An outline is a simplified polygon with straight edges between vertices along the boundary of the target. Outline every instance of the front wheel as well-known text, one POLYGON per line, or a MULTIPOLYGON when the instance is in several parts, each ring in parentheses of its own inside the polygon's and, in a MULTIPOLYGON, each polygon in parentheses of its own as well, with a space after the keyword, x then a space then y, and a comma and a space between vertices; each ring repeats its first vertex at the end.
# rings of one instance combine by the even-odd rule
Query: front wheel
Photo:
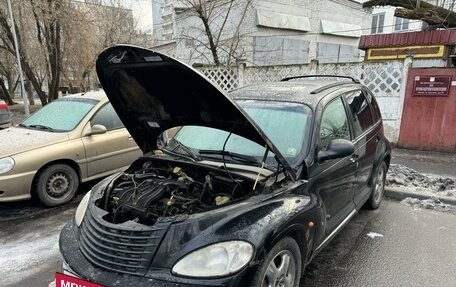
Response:
POLYGON ((75 195, 79 185, 79 177, 73 168, 65 164, 54 164, 44 169, 38 176, 36 188, 36 192, 40 201, 46 206, 51 207, 63 204, 71 200, 75 195))
POLYGON ((251 285, 253 287, 296 287, 299 285, 301 274, 301 254, 299 246, 293 238, 287 236, 280 240, 270 251, 258 268, 251 285))
POLYGON ((366 203, 367 208, 372 209, 377 209, 380 205, 383 196, 386 178, 387 167, 385 162, 382 162, 377 168, 375 172, 374 176, 372 180, 371 194, 367 202, 366 203))

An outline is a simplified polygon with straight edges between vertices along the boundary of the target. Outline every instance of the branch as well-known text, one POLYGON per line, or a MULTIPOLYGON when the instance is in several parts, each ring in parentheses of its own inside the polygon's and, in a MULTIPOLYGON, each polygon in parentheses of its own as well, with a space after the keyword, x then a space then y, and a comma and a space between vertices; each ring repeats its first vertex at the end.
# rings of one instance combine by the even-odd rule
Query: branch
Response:
MULTIPOLYGON (((415 9, 417 6, 417 1, 415 0, 371 0, 363 3, 363 8, 371 8, 377 6, 387 6, 402 7, 408 9, 415 9)), ((422 1, 420 1, 420 8, 435 8, 438 6, 435 6, 429 3, 422 1)))
POLYGON ((439 15, 436 11, 428 9, 420 9, 414 10, 399 8, 395 10, 394 16, 402 18, 411 19, 419 19, 426 22, 431 25, 444 25, 447 27, 456 27, 456 14, 454 13, 445 15, 439 15), (445 18, 441 17, 444 16, 445 18))
POLYGON ((223 22, 220 28, 215 43, 217 47, 219 45, 219 41, 223 30, 224 30, 224 27, 229 17, 232 7, 234 0, 230 2, 229 6, 227 11, 223 22))
POLYGON ((450 10, 422 1, 421 1, 418 9, 416 0, 371 0, 363 3, 363 8, 368 8, 376 6, 386 6, 388 5, 398 7, 403 7, 395 9, 395 16, 397 17, 415 20, 421 20, 431 25, 440 25, 446 27, 456 27, 456 13, 450 10))

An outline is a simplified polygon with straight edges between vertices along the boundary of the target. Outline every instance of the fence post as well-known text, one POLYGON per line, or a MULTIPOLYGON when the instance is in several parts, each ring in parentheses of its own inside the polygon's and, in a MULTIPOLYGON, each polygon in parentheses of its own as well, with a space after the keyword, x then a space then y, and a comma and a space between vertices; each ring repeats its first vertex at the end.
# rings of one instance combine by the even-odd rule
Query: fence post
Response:
POLYGON ((314 75, 318 75, 319 72, 318 69, 319 64, 318 60, 314 59, 312 59, 309 64, 309 67, 310 73, 314 75))
POLYGON ((397 117, 395 125, 396 129, 396 131, 395 140, 397 144, 399 141, 401 122, 402 118, 403 108, 405 100, 407 84, 408 80, 408 73, 411 66, 413 62, 413 56, 407 56, 404 60, 403 64, 402 77, 403 81, 400 90, 397 117))
POLYGON ((245 71, 245 63, 239 63, 237 67, 237 71, 238 77, 237 76, 238 82, 238 87, 243 87, 245 84, 245 79, 244 75, 245 71))

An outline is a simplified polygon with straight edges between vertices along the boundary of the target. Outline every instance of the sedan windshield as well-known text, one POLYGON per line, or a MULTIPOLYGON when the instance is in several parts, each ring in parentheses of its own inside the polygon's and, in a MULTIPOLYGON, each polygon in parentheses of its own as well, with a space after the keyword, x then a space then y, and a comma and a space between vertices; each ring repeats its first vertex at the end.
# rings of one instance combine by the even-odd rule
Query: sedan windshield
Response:
MULTIPOLYGON (((291 166, 296 165, 299 159, 301 154, 306 152, 310 126, 311 110, 308 106, 296 103, 269 101, 244 100, 237 102, 243 109, 255 122, 265 134, 274 144, 291 166)), ((199 126, 184 126, 179 131, 174 138, 184 145, 195 150, 202 157, 216 157, 217 155, 214 151, 225 151, 225 153, 219 152, 219 156, 224 154, 225 158, 231 159, 240 162, 250 163, 259 162, 265 154, 265 147, 258 144, 243 137, 221 130, 199 126), (238 155, 251 156, 251 161, 246 157, 242 157, 238 155)), ((274 165, 276 163, 273 155, 270 151, 266 162, 270 165, 274 165)))
POLYGON ((46 105, 32 115, 21 123, 20 126, 28 128, 59 132, 67 132, 73 130, 98 102, 99 101, 88 99, 62 98, 46 105))

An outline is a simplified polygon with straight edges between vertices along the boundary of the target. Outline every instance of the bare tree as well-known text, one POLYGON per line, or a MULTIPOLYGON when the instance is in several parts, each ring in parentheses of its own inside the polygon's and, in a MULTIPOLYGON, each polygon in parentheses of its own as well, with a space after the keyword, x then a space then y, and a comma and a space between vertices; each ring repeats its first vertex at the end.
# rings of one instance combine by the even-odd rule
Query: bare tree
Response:
POLYGON ((70 0, 30 0, 30 2, 36 26, 37 38, 39 43, 45 52, 46 71, 47 75, 49 92, 48 96, 50 101, 57 99, 60 84, 62 65, 62 55, 64 52, 62 49, 63 19, 69 16, 67 11, 70 11, 70 0))
POLYGON ((95 88, 97 80, 94 70, 97 55, 104 49, 118 43, 134 43, 142 38, 135 34, 136 27, 131 10, 121 6, 118 1, 112 0, 108 5, 104 5, 84 3, 73 3, 73 19, 78 19, 72 21, 65 43, 65 49, 67 52, 64 58, 64 65, 63 76, 73 92, 80 91, 84 91, 95 88))
MULTIPOLYGON (((67 0, 24 0, 14 2, 13 10, 16 16, 16 28, 23 67, 27 80, 26 86, 30 97, 37 93, 43 105, 57 98, 59 90, 62 86, 69 86, 73 92, 84 91, 98 86, 94 69, 96 58, 103 49, 116 43, 137 43, 148 38, 136 34, 132 11, 120 5, 123 1, 117 0, 104 1, 101 4, 67 0), (48 91, 48 99, 43 89, 48 91)), ((0 86, 2 93, 0 97, 11 97, 18 81, 12 82, 17 76, 15 64, 7 66, 9 59, 14 59, 15 51, 10 23, 6 8, 5 2, 0 1, 0 52, 0 62, 5 68, 0 67, 0 86)))
MULTIPOLYGON (((9 18, 6 9, 5 5, 0 5, 0 49, 9 53, 15 57, 15 50, 13 38, 13 34, 9 23, 9 18)), ((18 39, 19 49, 21 52, 21 59, 26 76, 31 81, 33 86, 37 92, 43 104, 47 103, 44 93, 43 94, 41 90, 41 86, 31 65, 25 56, 24 51, 24 43, 22 40, 22 36, 19 32, 17 35, 18 39)), ((16 31, 20 31, 16 22, 11 25, 15 25, 16 31)))
POLYGON ((449 2, 441 1, 441 4, 450 8, 450 10, 440 6, 431 4, 427 2, 418 0, 372 0, 363 3, 363 8, 368 8, 376 6, 388 6, 403 7, 401 8, 396 8, 394 16, 409 19, 421 20, 432 26, 450 28, 456 27, 456 13, 452 11, 456 0, 447 1, 449 2))
POLYGON ((242 56, 239 50, 240 34, 240 28, 244 20, 246 13, 252 4, 253 0, 182 0, 183 7, 177 9, 178 14, 177 18, 177 22, 187 22, 182 26, 186 28, 176 37, 195 46, 194 52, 198 53, 201 57, 205 58, 208 63, 216 65, 228 65, 242 56), (210 60, 206 55, 209 50, 211 57, 210 60), (200 21, 194 21, 195 18, 200 21))
POLYGON ((16 70, 16 65, 15 60, 10 53, 0 50, 0 58, 2 59, 0 62, 0 98, 6 101, 10 105, 14 104, 13 99, 13 95, 14 91, 17 86, 18 82, 18 78, 16 70))

